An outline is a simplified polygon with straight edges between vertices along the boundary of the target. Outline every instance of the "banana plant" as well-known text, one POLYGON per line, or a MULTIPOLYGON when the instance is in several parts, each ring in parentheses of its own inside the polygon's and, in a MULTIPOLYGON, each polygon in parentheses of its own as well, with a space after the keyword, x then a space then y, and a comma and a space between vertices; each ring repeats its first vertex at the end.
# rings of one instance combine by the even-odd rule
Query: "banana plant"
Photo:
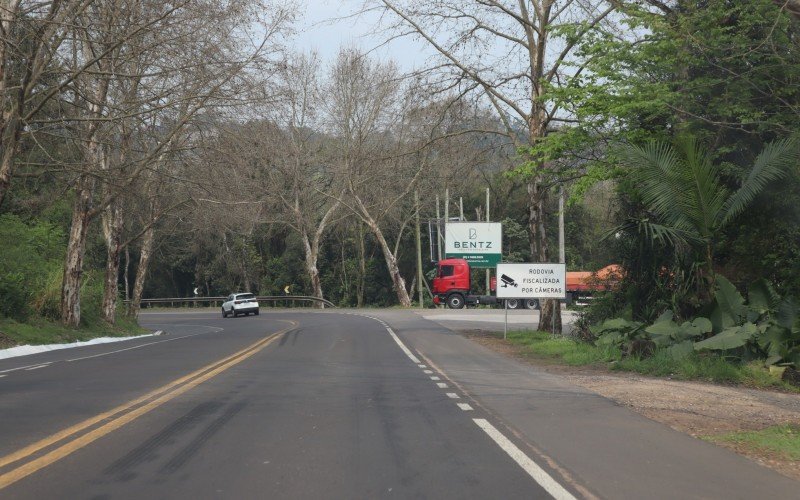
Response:
POLYGON ((694 343, 694 350, 728 351, 741 350, 751 356, 764 360, 767 366, 776 364, 800 367, 800 325, 796 303, 790 298, 780 298, 769 283, 761 279, 752 285, 746 302, 744 298, 726 278, 718 275, 714 307, 710 320, 714 335, 706 339, 694 343))

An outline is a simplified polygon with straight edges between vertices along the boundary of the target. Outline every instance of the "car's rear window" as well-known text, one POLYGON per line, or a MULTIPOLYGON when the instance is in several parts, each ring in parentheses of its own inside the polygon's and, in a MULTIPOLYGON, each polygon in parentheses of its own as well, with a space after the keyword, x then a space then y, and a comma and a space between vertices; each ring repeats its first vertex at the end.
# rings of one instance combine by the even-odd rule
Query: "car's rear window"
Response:
POLYGON ((252 294, 241 294, 236 296, 236 300, 242 300, 253 299, 256 297, 252 294))

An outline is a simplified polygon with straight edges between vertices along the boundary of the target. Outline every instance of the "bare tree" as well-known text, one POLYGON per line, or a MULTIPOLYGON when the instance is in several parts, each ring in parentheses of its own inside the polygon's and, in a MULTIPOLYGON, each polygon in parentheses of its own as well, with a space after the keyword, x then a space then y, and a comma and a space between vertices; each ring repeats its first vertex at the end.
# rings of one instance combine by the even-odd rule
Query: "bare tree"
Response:
MULTIPOLYGON (((411 33, 425 41, 441 57, 435 73, 445 77, 446 86, 462 96, 477 95, 493 106, 503 125, 497 132, 505 135, 521 152, 535 145, 559 122, 565 120, 558 101, 548 100, 548 87, 569 84, 584 70, 579 64, 569 64, 577 42, 601 23, 615 10, 617 2, 585 2, 581 0, 558 2, 551 0, 424 0, 378 0, 378 4, 398 20, 396 27, 402 33, 411 33)), ((544 158, 530 154, 522 160, 528 164, 527 200, 531 255, 540 262, 547 262, 549 258, 545 219, 549 190, 553 181, 544 158)), ((560 330, 560 313, 555 301, 546 301, 539 324, 550 325, 554 321, 560 330)))
POLYGON ((418 168, 409 177, 408 160, 394 155, 390 145, 401 143, 403 138, 391 135, 390 130, 402 121, 403 105, 407 104, 396 68, 393 64, 374 63, 363 54, 350 50, 342 50, 332 69, 330 88, 327 93, 330 97, 329 114, 330 125, 336 141, 336 162, 345 183, 345 206, 367 226, 381 249, 399 303, 407 308, 412 304, 398 265, 397 255, 388 241, 382 226, 387 214, 408 194, 422 168, 418 168))
MULTIPOLYGON (((247 0, 222 5, 199 0, 180 4, 118 0, 96 0, 90 16, 79 17, 76 27, 75 64, 82 67, 85 60, 94 61, 71 87, 75 96, 70 105, 80 112, 72 119, 79 133, 84 160, 76 185, 78 193, 68 245, 62 288, 62 322, 76 326, 80 320, 80 285, 83 255, 89 222, 105 212, 109 258, 104 309, 106 320, 112 323, 118 291, 116 286, 119 267, 121 220, 118 203, 122 195, 143 178, 162 171, 171 149, 180 147, 183 135, 199 112, 214 106, 235 104, 240 98, 240 82, 248 79, 253 66, 268 59, 268 43, 287 19, 285 11, 275 11, 274 24, 264 28, 264 39, 246 52, 243 42, 249 35, 253 3, 247 0), (140 135, 130 142, 130 122, 142 124, 134 131, 140 135), (119 35, 121 29, 124 34, 134 30, 138 36, 119 35), (121 36, 126 42, 115 43, 121 36)), ((134 297, 142 287, 138 282, 134 285, 134 297)), ((138 281, 143 279, 143 271, 137 270, 138 281)), ((164 207, 154 206, 156 215, 164 207)), ((145 238, 153 232, 144 230, 145 238)))

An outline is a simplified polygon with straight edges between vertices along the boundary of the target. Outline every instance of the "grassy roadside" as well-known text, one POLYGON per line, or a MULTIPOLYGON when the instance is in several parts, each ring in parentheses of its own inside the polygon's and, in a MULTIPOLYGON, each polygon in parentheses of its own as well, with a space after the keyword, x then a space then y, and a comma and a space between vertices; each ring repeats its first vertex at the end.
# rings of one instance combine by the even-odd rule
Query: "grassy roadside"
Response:
POLYGON ((788 461, 800 461, 800 426, 788 424, 786 425, 773 426, 757 431, 737 432, 705 437, 706 440, 716 443, 749 450, 788 461))
POLYGON ((114 327, 101 323, 74 329, 66 327, 58 323, 33 316, 28 322, 23 323, 7 318, 0 318, 0 349, 26 344, 35 345, 61 343, 67 343, 87 340, 99 337, 131 336, 145 334, 149 331, 140 327, 134 319, 123 317, 119 317, 114 327))
POLYGON ((663 352, 657 352, 654 356, 643 359, 635 357, 624 357, 619 349, 612 347, 599 347, 561 337, 554 337, 546 332, 512 331, 508 333, 508 342, 524 348, 525 354, 554 360, 572 366, 590 366, 603 367, 613 370, 627 371, 659 377, 667 377, 684 380, 697 380, 728 384, 736 384, 759 388, 776 388, 793 392, 800 392, 799 388, 782 381, 778 376, 755 364, 733 364, 718 356, 712 355, 702 356, 695 354, 683 360, 676 361, 663 352))

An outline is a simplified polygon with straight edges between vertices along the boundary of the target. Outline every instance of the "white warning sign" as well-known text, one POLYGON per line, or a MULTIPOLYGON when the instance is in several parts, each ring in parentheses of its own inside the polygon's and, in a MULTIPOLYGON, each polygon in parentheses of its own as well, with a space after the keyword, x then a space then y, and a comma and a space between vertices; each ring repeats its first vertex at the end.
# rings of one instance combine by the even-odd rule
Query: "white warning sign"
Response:
POLYGON ((564 299, 566 295, 566 264, 538 263, 499 263, 496 268, 497 284, 497 298, 536 298, 540 299, 549 298, 564 299))

